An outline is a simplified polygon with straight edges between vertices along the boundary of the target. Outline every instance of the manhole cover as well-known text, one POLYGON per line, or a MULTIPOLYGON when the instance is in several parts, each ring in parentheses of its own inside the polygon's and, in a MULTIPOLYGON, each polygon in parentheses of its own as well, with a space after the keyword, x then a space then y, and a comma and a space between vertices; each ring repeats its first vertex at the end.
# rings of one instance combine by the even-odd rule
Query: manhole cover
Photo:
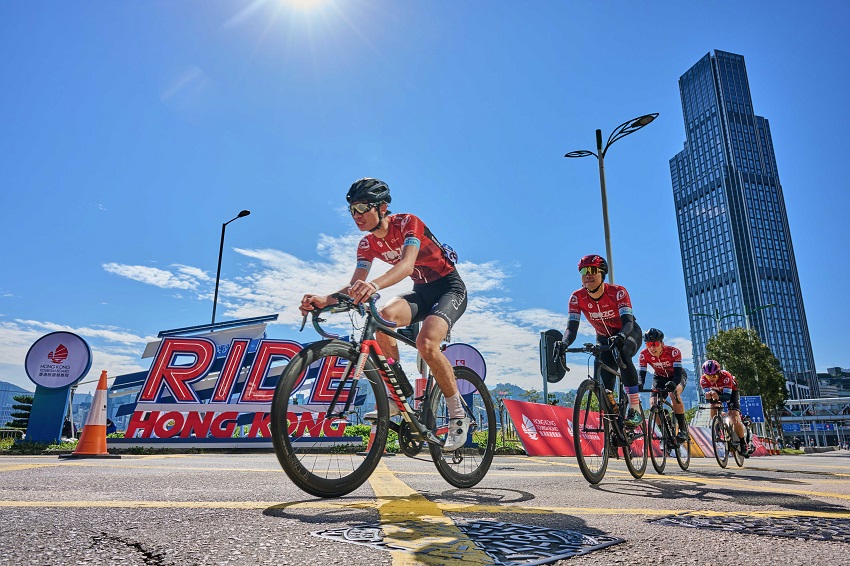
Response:
MULTIPOLYGON (((589 535, 575 531, 557 530, 544 527, 480 520, 481 521, 457 522, 456 526, 477 548, 472 548, 457 539, 456 534, 442 546, 431 544, 425 548, 415 549, 406 546, 385 542, 380 523, 360 524, 344 528, 313 532, 314 536, 344 542, 366 545, 385 550, 403 550, 429 554, 442 550, 441 554, 449 555, 462 561, 465 551, 479 555, 483 552, 493 560, 490 564, 502 566, 525 566, 547 564, 571 557, 584 554, 623 542, 624 539, 601 535, 589 535)), ((419 520, 393 524, 393 528, 428 534, 428 525, 419 520)))
POLYGON ((690 513, 685 513, 652 520, 648 522, 677 526, 730 531, 767 536, 775 536, 811 540, 825 540, 850 543, 850 519, 813 517, 768 517, 756 518, 740 516, 706 516, 690 513))

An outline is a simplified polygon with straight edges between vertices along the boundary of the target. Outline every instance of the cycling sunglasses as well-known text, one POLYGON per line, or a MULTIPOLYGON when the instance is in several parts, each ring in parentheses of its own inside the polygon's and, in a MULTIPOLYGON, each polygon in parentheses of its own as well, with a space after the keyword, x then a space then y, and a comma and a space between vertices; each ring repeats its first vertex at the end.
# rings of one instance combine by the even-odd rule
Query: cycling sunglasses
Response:
POLYGON ((601 272, 599 268, 595 266, 589 266, 587 267, 583 267, 579 269, 579 271, 581 275, 585 275, 589 274, 594 275, 601 272))
POLYGON ((662 342, 658 341, 648 341, 644 344, 649 348, 654 348, 658 347, 662 345, 662 342))
POLYGON ((375 203, 354 203, 349 206, 349 210, 352 216, 356 213, 363 214, 375 208, 379 205, 375 203))

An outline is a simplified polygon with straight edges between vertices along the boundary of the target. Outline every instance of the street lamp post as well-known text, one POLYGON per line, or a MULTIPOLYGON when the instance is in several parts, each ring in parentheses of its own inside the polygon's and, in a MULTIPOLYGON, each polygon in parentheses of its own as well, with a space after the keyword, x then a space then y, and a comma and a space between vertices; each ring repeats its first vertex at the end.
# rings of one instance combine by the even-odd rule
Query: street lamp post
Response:
POLYGON ((748 332, 751 328, 750 319, 750 315, 760 310, 773 307, 777 305, 776 304, 768 304, 752 309, 745 309, 745 315, 746 325, 748 332))
POLYGON ((721 316, 716 308, 714 314, 700 313, 695 312, 691 314, 695 316, 703 316, 711 318, 715 321, 716 325, 716 332, 718 335, 721 330, 720 325, 722 320, 729 317, 742 316, 741 314, 735 313, 726 314, 721 316))
POLYGON ((592 155, 597 157, 599 170, 604 231, 608 269, 608 276, 610 283, 614 284, 614 272, 607 204, 606 186, 604 164, 604 158, 608 149, 613 143, 626 136, 637 131, 652 122, 660 114, 652 113, 625 122, 613 130, 603 149, 602 142, 602 130, 596 129, 597 152, 586 150, 571 151, 563 156, 569 158, 579 158, 592 155))
POLYGON ((226 225, 238 219, 246 216, 250 214, 250 210, 242 210, 236 217, 222 224, 219 255, 218 258, 218 264, 215 285, 214 300, 212 314, 212 319, 211 323, 215 324, 216 309, 219 286, 220 275, 225 233, 226 225))

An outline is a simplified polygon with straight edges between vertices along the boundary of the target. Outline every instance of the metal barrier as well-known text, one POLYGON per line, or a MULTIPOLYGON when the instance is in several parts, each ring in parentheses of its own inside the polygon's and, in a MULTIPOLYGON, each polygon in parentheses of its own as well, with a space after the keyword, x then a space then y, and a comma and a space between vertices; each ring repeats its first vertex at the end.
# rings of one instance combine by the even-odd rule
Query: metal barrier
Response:
POLYGON ((23 438, 24 431, 17 429, 7 429, 3 428, 5 429, 0 429, 0 439, 13 438, 18 440, 23 438))

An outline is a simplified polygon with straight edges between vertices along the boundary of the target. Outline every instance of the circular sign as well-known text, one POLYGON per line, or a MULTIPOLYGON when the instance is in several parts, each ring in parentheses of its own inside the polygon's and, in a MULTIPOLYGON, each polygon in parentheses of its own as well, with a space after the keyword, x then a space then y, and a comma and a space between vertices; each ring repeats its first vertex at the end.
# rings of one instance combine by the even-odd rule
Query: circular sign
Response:
MULTIPOLYGON (((479 375, 483 381, 486 377, 486 364, 484 359, 480 352, 472 346, 464 343, 454 343, 447 346, 443 352, 445 356, 453 366, 464 366, 469 368, 479 375)), ((472 392, 472 387, 466 382, 457 384, 461 395, 465 395, 472 392)))
POLYGON ((26 356, 25 369, 28 376, 35 384, 49 388, 59 388, 68 386, 78 381, 87 374, 91 366, 91 351, 89 346, 81 337, 69 332, 53 332, 38 339, 30 348, 26 356))

